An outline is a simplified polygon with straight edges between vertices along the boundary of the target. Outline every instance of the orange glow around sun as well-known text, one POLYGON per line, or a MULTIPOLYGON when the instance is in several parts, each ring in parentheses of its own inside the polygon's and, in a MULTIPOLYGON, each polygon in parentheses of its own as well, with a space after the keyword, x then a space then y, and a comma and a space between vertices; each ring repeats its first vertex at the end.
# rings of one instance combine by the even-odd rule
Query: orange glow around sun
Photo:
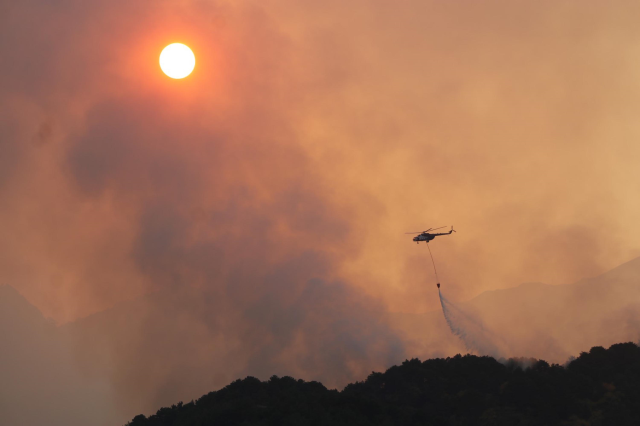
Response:
POLYGON ((162 71, 171 78, 176 79, 182 79, 191 74, 195 66, 195 56, 189 47, 181 43, 174 43, 165 47, 161 53, 159 61, 162 71))

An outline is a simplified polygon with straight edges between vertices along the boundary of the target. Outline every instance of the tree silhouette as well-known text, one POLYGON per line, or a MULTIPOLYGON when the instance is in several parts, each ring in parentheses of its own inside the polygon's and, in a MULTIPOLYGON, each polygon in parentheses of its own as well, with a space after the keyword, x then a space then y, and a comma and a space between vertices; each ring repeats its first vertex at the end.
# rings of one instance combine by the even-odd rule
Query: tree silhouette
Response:
POLYGON ((127 426, 247 426, 402 425, 452 426, 475 425, 487 426, 598 425, 632 426, 640 424, 640 348, 632 343, 615 344, 608 349, 596 346, 564 366, 550 365, 543 360, 515 359, 499 362, 493 358, 468 355, 422 361, 416 359, 408 360, 381 373, 374 372, 364 381, 350 384, 341 392, 326 389, 321 383, 274 376, 264 383, 252 377, 236 381, 218 391, 209 393, 196 401, 164 408, 148 418, 143 415, 136 416, 127 426))

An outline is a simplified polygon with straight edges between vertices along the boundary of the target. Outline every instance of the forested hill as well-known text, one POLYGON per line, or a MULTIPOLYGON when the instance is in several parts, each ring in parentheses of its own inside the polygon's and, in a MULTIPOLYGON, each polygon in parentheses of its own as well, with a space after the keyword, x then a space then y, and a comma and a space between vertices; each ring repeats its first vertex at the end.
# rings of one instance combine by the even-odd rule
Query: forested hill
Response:
POLYGON ((513 360, 503 363, 489 357, 465 356, 421 361, 414 359, 381 373, 372 373, 365 381, 348 385, 343 391, 329 390, 317 382, 306 382, 288 377, 273 377, 265 383, 251 377, 236 381, 219 391, 210 393, 193 402, 161 409, 149 418, 139 414, 128 426, 141 426, 306 425, 502 425, 506 426, 561 425, 640 425, 640 348, 632 343, 615 344, 608 349, 596 347, 582 354, 565 367, 534 360, 513 360))

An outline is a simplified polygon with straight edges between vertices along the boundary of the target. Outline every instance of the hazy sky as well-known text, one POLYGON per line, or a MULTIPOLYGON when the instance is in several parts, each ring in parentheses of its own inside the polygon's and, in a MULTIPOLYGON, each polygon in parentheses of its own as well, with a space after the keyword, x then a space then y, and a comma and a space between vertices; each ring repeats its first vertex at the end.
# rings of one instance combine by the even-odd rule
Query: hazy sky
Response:
POLYGON ((452 224, 459 232, 431 244, 449 300, 464 301, 486 291, 530 281, 563 284, 600 273, 639 255, 640 115, 640 4, 636 1, 361 1, 65 0, 0 1, 0 282, 12 285, 47 316, 62 324, 157 291, 202 291, 216 298, 216 318, 248 324, 269 323, 276 341, 282 324, 299 324, 299 316, 274 319, 286 306, 303 305, 310 325, 283 333, 291 339, 332 332, 318 328, 338 318, 359 330, 374 327, 362 347, 371 348, 388 341, 379 359, 405 353, 376 315, 384 311, 420 313, 440 307, 425 244, 415 245, 405 232, 452 224), (191 46, 197 59, 195 72, 185 80, 170 80, 158 68, 161 48, 174 41, 191 46))
POLYGON ((537 280, 561 284, 605 270, 639 254, 637 215, 640 179, 637 113, 640 106, 640 49, 636 2, 423 2, 314 2, 118 1, 40 1, 2 2, 0 189, 0 276, 58 322, 72 320, 166 285, 199 286, 240 266, 259 275, 306 252, 330 259, 322 273, 310 272, 310 277, 339 278, 369 294, 394 311, 421 312, 437 307, 424 245, 416 246, 404 232, 453 224, 460 232, 434 242, 433 248, 450 296, 461 301, 486 290, 537 280), (173 81, 162 74, 156 61, 161 48, 174 40, 189 44, 197 55, 197 70, 187 80, 173 81))

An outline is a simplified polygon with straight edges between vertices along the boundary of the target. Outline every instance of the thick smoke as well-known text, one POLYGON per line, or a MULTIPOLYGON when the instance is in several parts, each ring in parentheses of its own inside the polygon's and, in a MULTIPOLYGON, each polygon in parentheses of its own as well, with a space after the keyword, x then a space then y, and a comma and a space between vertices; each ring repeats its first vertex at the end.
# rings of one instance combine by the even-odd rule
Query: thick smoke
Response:
POLYGON ((12 18, 20 23, 5 27, 30 53, 50 48, 48 33, 61 34, 51 53, 31 58, 12 52, 14 63, 36 62, 29 67, 37 86, 3 84, 1 92, 14 100, 15 124, 0 147, 11 156, 11 166, 0 174, 4 199, 14 199, 0 215, 16 227, 6 229, 2 253, 23 252, 24 259, 2 257, 3 274, 45 312, 61 322, 76 320, 63 328, 75 346, 77 361, 86 376, 108 377, 117 409, 129 416, 180 400, 194 398, 248 374, 267 379, 272 373, 322 381, 338 387, 405 358, 403 341, 383 322, 384 304, 349 281, 341 272, 341 262, 356 255, 361 246, 350 220, 355 202, 337 198, 322 169, 307 152, 296 125, 305 100, 299 96, 321 90, 294 69, 292 43, 259 8, 248 5, 160 2, 142 4, 70 1, 60 5, 52 16, 34 2, 11 7, 12 18), (178 32, 201 59, 193 77, 179 84, 158 74, 156 52, 178 32), (79 70, 60 65, 65 62, 83 63, 84 73, 75 79, 79 70), (81 320, 75 319, 111 307, 115 308, 81 320), (36 140, 30 148, 20 145, 25 138, 36 140))
MULTIPOLYGON (((636 131, 634 42, 639 31, 632 19, 639 5, 631 2, 613 5, 546 2, 527 5, 497 1, 475 6, 464 3, 419 2, 385 3, 326 1, 321 9, 308 2, 281 0, 262 7, 249 2, 93 1, 43 2, 39 1, 3 2, 1 48, 5 59, 0 84, 2 116, 0 168, 3 234, 0 261, 5 281, 16 286, 47 314, 62 323, 146 293, 156 283, 141 269, 153 268, 143 247, 167 237, 149 235, 150 228, 165 220, 173 233, 212 238, 231 236, 249 246, 264 238, 295 250, 320 249, 336 256, 335 272, 394 311, 419 312, 437 309, 437 299, 428 297, 415 274, 421 258, 399 235, 410 230, 451 223, 463 231, 441 245, 442 273, 449 277, 449 295, 462 301, 483 291, 527 281, 566 283, 603 271, 637 255, 636 194, 638 146, 629 143, 636 131), (165 81, 157 66, 158 51, 176 37, 192 45, 199 59, 194 76, 180 84, 165 81), (206 231, 212 213, 220 225, 206 231), (173 220, 189 221, 191 228, 173 220)), ((286 254, 260 241, 265 253, 286 254)))
MULTIPOLYGON (((106 375, 119 405, 130 415, 203 394, 245 374, 290 374, 339 386, 409 356, 406 341, 387 325, 387 312, 418 313, 438 309, 438 301, 422 284, 423 257, 402 233, 452 223, 461 232, 439 242, 439 273, 447 279, 447 295, 456 301, 524 281, 567 282, 610 268, 637 254, 640 229, 636 221, 639 168, 637 77, 638 2, 607 3, 535 2, 446 2, 292 1, 108 0, 82 1, 0 0, 0 271, 0 281, 11 285, 77 339, 76 361, 87 375, 106 375), (196 71, 187 81, 168 81, 156 65, 161 48, 176 40, 191 45, 197 57, 196 71)), ((473 350, 486 348, 475 324, 443 299, 452 325, 463 328, 473 350)), ((455 352, 444 324, 428 330, 434 342, 420 356, 455 352)), ((636 329, 635 316, 624 324, 636 329)))

